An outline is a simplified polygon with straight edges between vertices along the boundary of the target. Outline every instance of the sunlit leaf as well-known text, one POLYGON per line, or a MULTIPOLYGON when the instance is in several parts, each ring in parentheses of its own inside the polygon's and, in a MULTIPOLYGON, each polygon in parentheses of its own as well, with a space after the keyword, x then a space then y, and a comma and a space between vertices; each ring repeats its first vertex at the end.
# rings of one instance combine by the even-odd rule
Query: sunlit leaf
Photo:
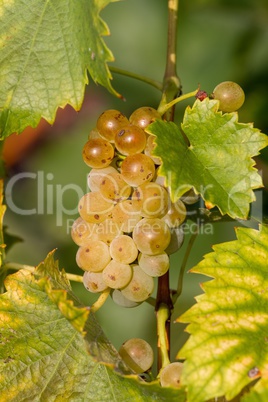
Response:
MULTIPOLYGON (((237 240, 213 246, 214 252, 207 254, 201 262, 190 271, 215 278, 202 284, 205 293, 197 297, 197 303, 180 317, 178 321, 188 323, 187 331, 192 335, 179 352, 179 358, 186 358, 183 374, 182 381, 188 388, 188 402, 202 402, 210 398, 225 395, 228 400, 237 395, 245 386, 263 375, 267 378, 268 360, 268 226, 261 226, 260 231, 241 227, 236 229, 237 240)), ((255 394, 259 392, 261 385, 256 387, 255 394)))
POLYGON ((35 273, 23 270, 7 277, 5 283, 8 292, 0 296, 0 400, 17 402, 26 401, 45 402, 59 400, 64 401, 121 402, 152 402, 156 401, 173 402, 182 402, 186 400, 184 391, 162 388, 156 383, 147 384, 133 375, 123 376, 122 374, 126 369, 116 351, 106 338, 90 310, 80 304, 72 294, 68 281, 63 271, 58 271, 58 264, 53 258, 53 251, 38 268, 35 273), (94 348, 95 355, 90 354, 94 348), (109 363, 104 364, 99 359, 109 363))
POLYGON ((239 123, 237 113, 224 113, 218 112, 218 101, 206 99, 202 101, 196 100, 192 108, 187 106, 182 125, 183 135, 178 126, 171 122, 166 122, 158 120, 149 126, 148 131, 157 136, 155 154, 161 157, 163 163, 158 173, 166 178, 166 184, 170 187, 173 200, 177 199, 192 187, 201 194, 209 209, 216 205, 223 214, 227 214, 234 218, 246 219, 249 211, 249 204, 256 199, 252 190, 262 186, 262 179, 254 167, 255 161, 251 158, 258 154, 259 150, 268 145, 268 137, 248 124, 239 123), (184 135, 188 138, 185 141, 184 135))
POLYGON ((77 110, 81 107, 84 95, 85 86, 88 82, 88 71, 94 81, 102 85, 114 94, 118 95, 111 86, 110 80, 111 76, 107 64, 114 58, 101 37, 110 33, 108 28, 99 15, 101 9, 115 0, 50 0, 16 0, 16 1, 0 1, 0 58, 1 62, 0 79, 0 137, 3 138, 14 132, 20 133, 28 125, 35 127, 42 116, 51 124, 54 120, 57 108, 69 104, 77 110))

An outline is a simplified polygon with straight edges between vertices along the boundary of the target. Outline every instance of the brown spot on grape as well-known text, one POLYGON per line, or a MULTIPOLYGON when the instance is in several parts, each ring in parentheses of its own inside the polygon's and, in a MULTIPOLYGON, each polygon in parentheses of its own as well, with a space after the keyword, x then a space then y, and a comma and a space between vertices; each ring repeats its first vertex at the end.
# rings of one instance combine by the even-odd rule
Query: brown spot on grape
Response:
POLYGON ((96 220, 99 220, 100 216, 97 214, 95 214, 94 217, 96 220))
POLYGON ((116 279, 114 275, 108 275, 111 280, 113 281, 117 280, 116 279))
POLYGON ((121 252, 122 252, 122 247, 120 247, 118 251, 121 252))
POLYGON ((88 253, 90 250, 88 247, 85 251, 88 253))
POLYGON ((98 289, 98 287, 97 283, 92 282, 92 287, 94 290, 98 289))
POLYGON ((125 132, 125 130, 121 130, 118 134, 118 136, 123 136, 125 132))
POLYGON ((106 163, 106 159, 102 159, 101 161, 104 165, 106 163))

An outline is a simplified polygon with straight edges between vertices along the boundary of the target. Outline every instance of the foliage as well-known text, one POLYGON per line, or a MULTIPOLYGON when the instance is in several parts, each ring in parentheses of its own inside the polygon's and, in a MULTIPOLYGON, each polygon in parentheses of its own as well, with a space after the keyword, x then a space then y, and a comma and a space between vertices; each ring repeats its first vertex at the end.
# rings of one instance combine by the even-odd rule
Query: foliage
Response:
MULTIPOLYGON (((179 401, 200 402, 233 399, 243 402, 266 401, 268 396, 267 365, 267 292, 268 228, 264 223, 257 229, 237 227, 237 240, 218 244, 190 272, 214 278, 200 285, 205 292, 196 297, 197 303, 175 320, 187 324, 189 338, 177 354, 177 359, 184 361, 181 381, 177 388, 160 386, 158 376, 148 372, 143 378, 131 372, 105 334, 94 313, 96 306, 86 307, 76 295, 64 270, 60 270, 53 251, 35 268, 21 265, 18 273, 10 274, 8 269, 17 269, 16 264, 8 263, 8 248, 20 238, 6 234, 3 228, 3 218, 7 207, 3 204, 3 184, 1 181, 0 210, 0 260, 1 264, 0 331, 0 401, 49 401, 61 399, 71 401, 179 401)), ((93 82, 101 85, 113 95, 121 97, 111 84, 111 73, 107 63, 113 61, 113 54, 103 40, 110 30, 99 14, 112 0, 92 0, 32 1, 0 1, 0 57, 1 61, 0 90, 0 133, 2 141, 12 133, 21 133, 28 125, 35 127, 43 116, 50 124, 54 122, 57 109, 70 105, 76 110, 81 109, 89 74, 93 82)), ((146 130, 157 138, 154 154, 163 160, 158 175, 164 177, 174 202, 191 189, 202 196, 205 204, 203 210, 209 222, 211 209, 234 219, 248 219, 251 203, 255 201, 254 190, 264 186, 253 159, 268 143, 267 136, 254 127, 252 123, 240 123, 237 112, 221 113, 217 100, 207 97, 202 102, 198 99, 186 108, 180 126, 171 121, 156 120, 146 130)), ((181 283, 189 252, 188 247, 182 264, 177 292, 170 291, 167 276, 163 281, 159 278, 157 298, 155 302, 160 362, 160 369, 168 364, 168 330, 174 301, 179 297, 181 283)), ((168 100, 174 98, 180 92, 179 81, 174 71, 173 41, 168 46, 167 68, 163 84, 137 74, 120 70, 116 71, 151 84, 162 92, 160 106, 172 110, 168 100)), ((169 28, 175 28, 177 0, 166 3, 173 4, 169 17, 169 28)), ((175 98, 175 102, 186 100, 184 96, 175 98)))

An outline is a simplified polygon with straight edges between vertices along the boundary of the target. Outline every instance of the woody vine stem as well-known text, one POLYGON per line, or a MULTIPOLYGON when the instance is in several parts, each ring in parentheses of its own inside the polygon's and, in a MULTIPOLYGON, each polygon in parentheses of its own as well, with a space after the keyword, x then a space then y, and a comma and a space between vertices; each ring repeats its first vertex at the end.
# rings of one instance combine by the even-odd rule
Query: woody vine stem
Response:
MULTIPOLYGON (((167 46, 166 67, 163 82, 163 87, 162 98, 158 109, 160 112, 165 110, 165 106, 175 98, 181 94, 181 85, 177 73, 176 46, 177 48, 177 24, 178 16, 179 0, 168 0, 168 31, 167 46)), ((171 313, 173 309, 173 305, 170 293, 169 280, 169 271, 158 279, 158 286, 156 304, 155 309, 157 321, 158 351, 158 371, 169 363, 170 349, 170 321, 171 313)), ((174 119, 174 106, 166 111, 165 118, 170 121, 174 119)))

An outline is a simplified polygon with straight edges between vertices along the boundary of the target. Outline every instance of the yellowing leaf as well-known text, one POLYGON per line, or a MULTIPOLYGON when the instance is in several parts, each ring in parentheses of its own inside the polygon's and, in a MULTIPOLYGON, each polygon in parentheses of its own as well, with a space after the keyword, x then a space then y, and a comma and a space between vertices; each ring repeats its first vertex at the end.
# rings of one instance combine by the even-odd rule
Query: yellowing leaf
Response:
POLYGON ((239 123, 237 113, 222 113, 218 111, 218 101, 206 98, 202 102, 197 99, 192 108, 186 108, 182 126, 183 133, 187 137, 188 145, 178 126, 171 122, 166 122, 158 120, 149 126, 148 132, 157 136, 155 154, 161 157, 163 163, 158 173, 166 178, 166 184, 170 187, 173 200, 180 198, 184 193, 192 187, 201 194, 206 204, 210 208, 217 206, 222 214, 227 214, 233 218, 246 219, 249 211, 249 204, 256 199, 252 190, 262 186, 262 180, 256 169, 253 167, 255 163, 252 157, 258 154, 260 149, 268 145, 268 137, 248 124, 239 123))
POLYGON ((38 402, 57 401, 134 402, 186 402, 185 391, 162 388, 158 383, 146 384, 133 375, 124 376, 119 374, 127 371, 117 352, 107 339, 92 313, 78 301, 72 293, 63 272, 58 271, 58 263, 53 261, 53 251, 38 268, 35 273, 23 270, 7 277, 5 283, 8 292, 0 296, 0 402, 12 401, 17 402, 25 401, 38 402))
MULTIPOLYGON (((182 380, 183 384, 188 387, 188 402, 202 402, 214 397, 225 395, 228 400, 236 396, 245 386, 263 375, 267 379, 268 366, 268 226, 262 226, 260 231, 247 228, 236 228, 237 240, 230 242, 219 244, 213 247, 214 252, 207 254, 201 262, 190 271, 215 278, 202 284, 205 293, 197 297, 197 303, 179 318, 179 321, 190 323, 186 329, 191 335, 189 339, 179 352, 179 358, 186 358, 182 380)), ((259 388, 257 384, 256 393, 259 388)))
POLYGON ((84 95, 85 86, 88 82, 88 71, 94 81, 102 85, 114 94, 118 95, 111 86, 110 80, 111 76, 106 62, 114 60, 112 54, 103 41, 102 36, 109 34, 108 28, 99 15, 101 9, 114 0, 45 0, 17 0, 15 1, 1 1, 0 6, 0 58, 1 62, 0 79, 0 137, 4 138, 14 132, 20 133, 28 125, 35 127, 42 116, 51 124, 54 120, 57 108, 69 104, 77 110, 81 107, 84 95))

